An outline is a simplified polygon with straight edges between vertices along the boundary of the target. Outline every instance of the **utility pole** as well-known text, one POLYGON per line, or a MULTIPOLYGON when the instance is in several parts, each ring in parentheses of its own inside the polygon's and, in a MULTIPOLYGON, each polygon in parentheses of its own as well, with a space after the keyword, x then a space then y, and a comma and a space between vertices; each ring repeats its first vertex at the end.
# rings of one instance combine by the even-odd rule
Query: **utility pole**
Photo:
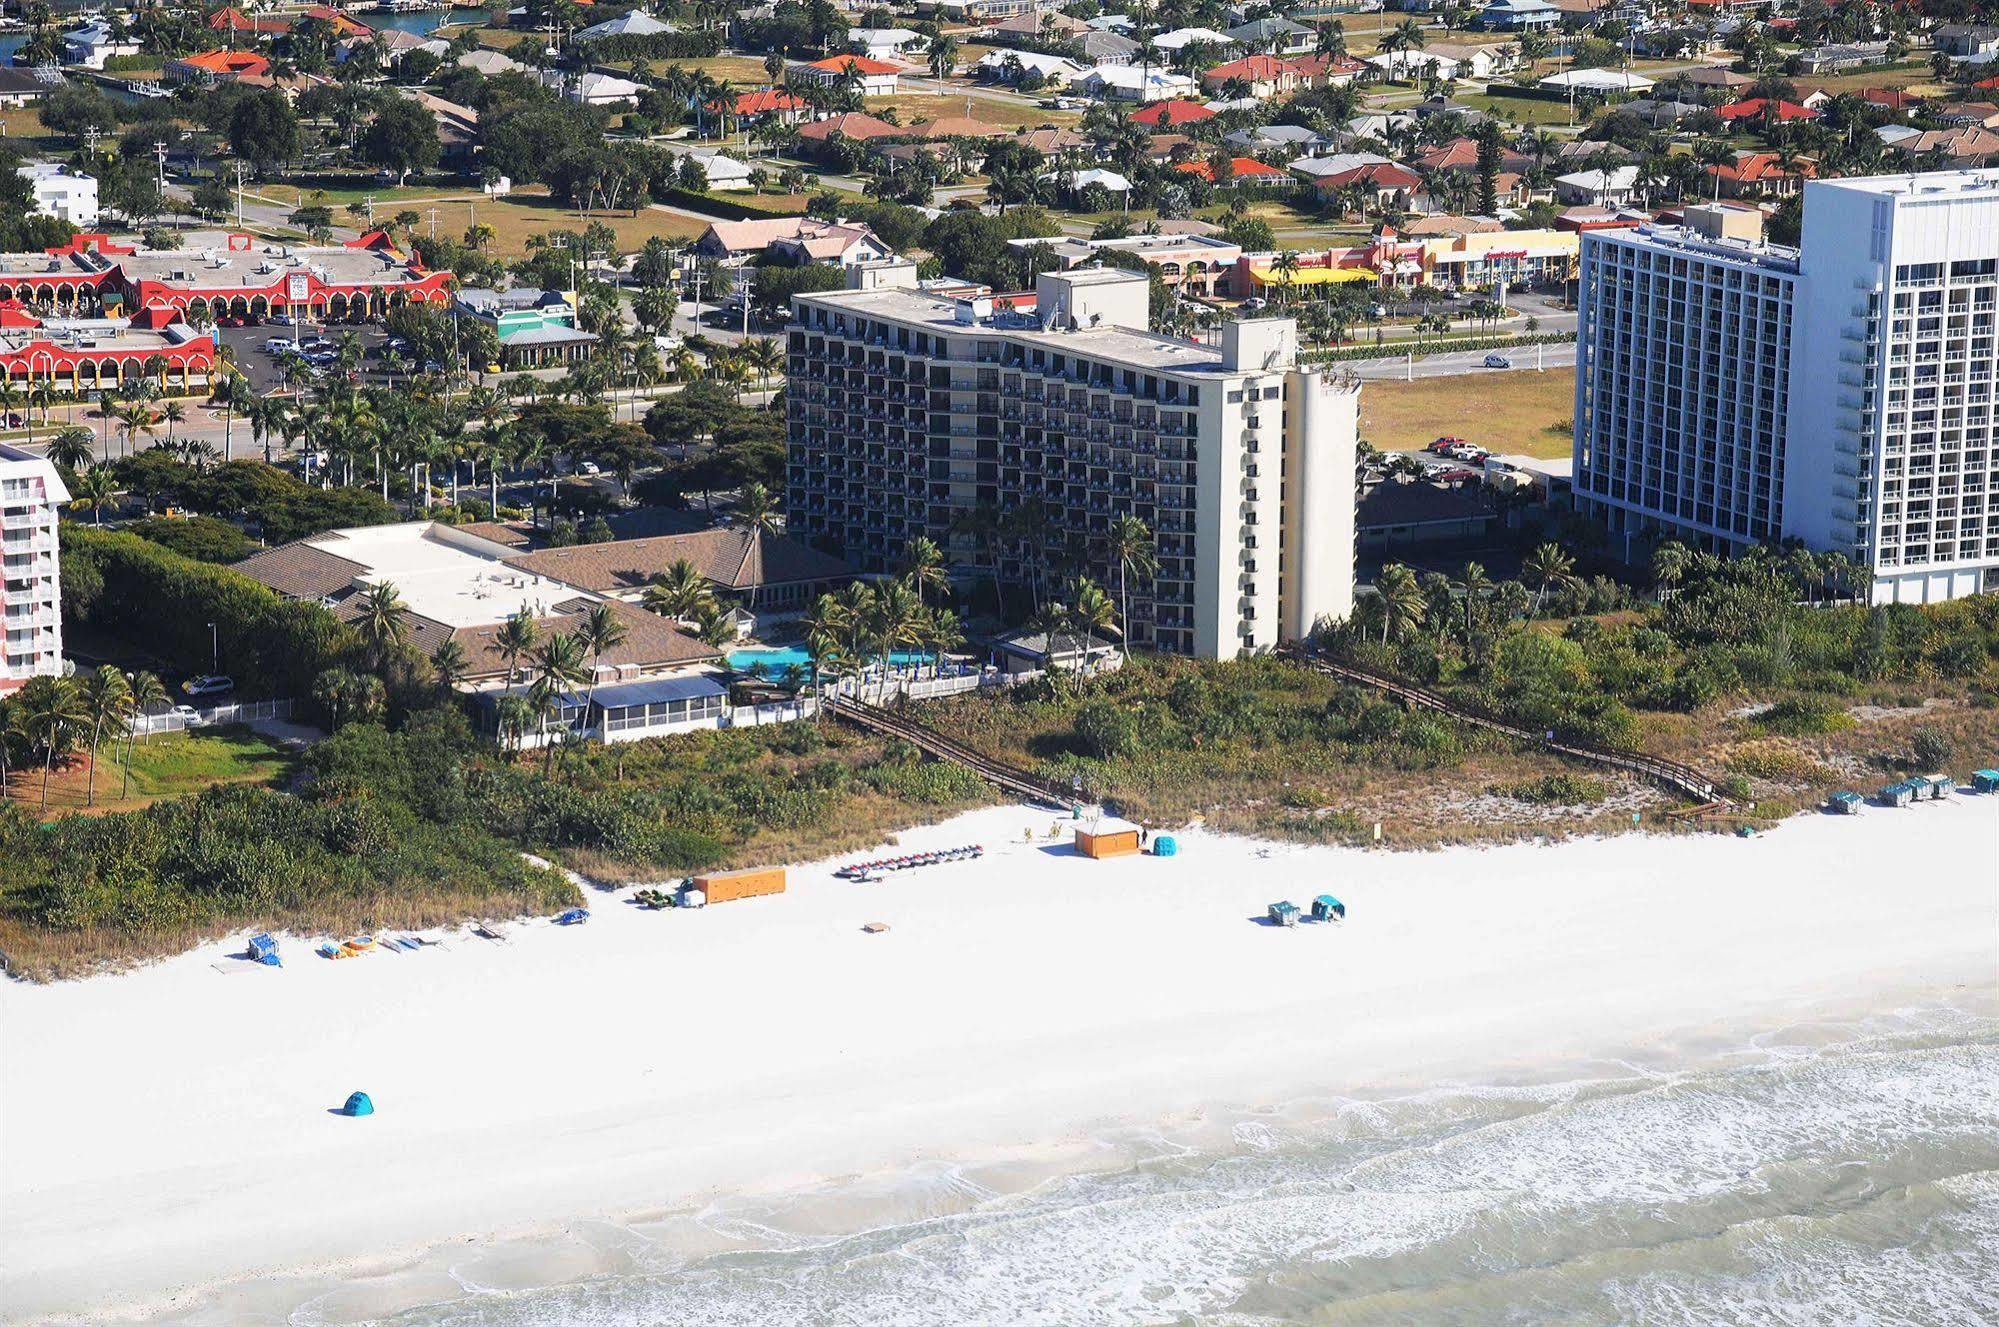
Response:
POLYGON ((428 208, 429 214, 429 237, 433 242, 436 238, 436 231, 437 219, 439 208, 435 206, 428 208))
POLYGON ((369 229, 374 230, 374 205, 375 201, 371 193, 364 196, 363 201, 369 229))
POLYGON ((235 197, 237 226, 240 231, 243 227, 244 164, 239 160, 234 167, 236 179, 235 197))

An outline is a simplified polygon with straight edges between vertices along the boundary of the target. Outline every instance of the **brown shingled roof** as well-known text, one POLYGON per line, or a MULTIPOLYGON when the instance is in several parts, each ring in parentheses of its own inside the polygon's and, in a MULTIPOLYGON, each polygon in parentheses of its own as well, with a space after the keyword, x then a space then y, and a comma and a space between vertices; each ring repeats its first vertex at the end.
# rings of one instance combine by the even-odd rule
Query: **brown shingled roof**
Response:
POLYGON ((545 549, 508 558, 508 565, 599 593, 638 590, 680 558, 690 560, 708 581, 726 590, 747 590, 758 586, 854 578, 859 572, 840 559, 783 536, 765 535, 754 541, 745 527, 730 527, 677 535, 545 549))
POLYGON ((289 598, 318 600, 346 589, 367 570, 363 566, 301 541, 273 547, 234 564, 232 568, 268 586, 276 592, 289 598))
MULTIPOLYGON (((606 667, 630 666, 653 669, 720 659, 721 652, 654 614, 616 600, 608 601, 613 614, 627 630, 624 642, 604 652, 599 662, 606 667)), ((497 623, 459 629, 453 634, 465 653, 468 678, 503 677, 508 667, 495 642, 502 625, 497 623)), ((589 604, 580 598, 557 606, 556 613, 535 619, 539 638, 576 631, 589 604)))

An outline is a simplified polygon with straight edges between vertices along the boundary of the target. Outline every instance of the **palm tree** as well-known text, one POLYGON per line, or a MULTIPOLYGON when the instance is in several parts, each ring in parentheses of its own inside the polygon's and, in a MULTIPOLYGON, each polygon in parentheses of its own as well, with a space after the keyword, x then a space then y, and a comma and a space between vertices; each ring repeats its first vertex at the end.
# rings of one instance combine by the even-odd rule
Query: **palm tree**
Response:
POLYGON ((1426 601, 1415 573, 1404 564, 1395 563, 1384 566, 1376 581, 1376 591, 1381 601, 1383 612, 1383 644, 1387 643, 1391 636, 1398 636, 1421 625, 1426 611, 1426 601))
POLYGON ((1290 303, 1300 266, 1298 251, 1287 249, 1277 255, 1272 264, 1273 273, 1279 278, 1284 303, 1290 303))
POLYGON ((593 701, 602 654, 618 646, 627 638, 628 630, 608 602, 600 602, 590 607, 576 629, 575 635, 580 645, 590 655, 591 667, 588 696, 586 700, 586 721, 588 704, 593 701))
POLYGON ((91 726, 89 739, 90 763, 87 778, 87 805, 94 805, 94 789, 97 753, 104 736, 106 724, 123 719, 131 713, 133 703, 131 686, 123 673, 115 667, 106 665, 99 668, 84 688, 84 699, 89 712, 91 726))
POLYGON ((1523 579, 1536 585, 1535 610, 1537 616, 1550 590, 1557 587, 1567 588, 1576 582, 1575 560, 1558 545, 1551 542, 1538 545, 1522 563, 1523 579))
POLYGON ((495 716, 498 733, 504 745, 511 751, 517 751, 521 740, 533 719, 533 710, 529 701, 520 695, 511 694, 501 696, 495 705, 495 716))
POLYGON ((1116 607, 1105 592, 1088 578, 1078 577, 1072 584, 1072 602, 1067 609, 1071 630, 1081 630, 1085 640, 1084 671, 1089 672, 1092 663, 1095 639, 1099 635, 1122 638, 1124 632, 1118 624, 1116 607))
POLYGON ((713 595, 707 578, 689 559, 681 558, 672 563, 665 572, 656 574, 643 593, 642 606, 658 615, 679 620, 692 620, 698 617, 703 607, 712 601, 713 595))
POLYGON ((467 673, 467 659, 462 645, 455 638, 447 638, 439 643, 429 658, 433 672, 441 690, 448 693, 464 680, 467 673))
MULTIPOLYGON (((1119 620, 1129 632, 1129 612, 1128 579, 1134 573, 1142 579, 1153 575, 1159 570, 1155 543, 1151 532, 1142 520, 1130 514, 1123 514, 1113 519, 1106 538, 1106 552, 1118 571, 1119 620)), ((1128 654, 1128 634, 1120 652, 1128 654)))
POLYGON ((118 489, 110 469, 106 466, 93 465, 75 477, 70 507, 75 510, 90 510, 93 516, 93 524, 101 526, 103 508, 115 505, 118 489))
POLYGON ((393 582, 383 581, 368 588, 361 598, 359 611, 353 622, 368 645, 372 668, 379 670, 390 647, 403 645, 407 639, 407 608, 393 582))
POLYGON ((940 80, 949 77, 954 70, 959 47, 958 40, 954 37, 947 34, 939 36, 933 40, 929 56, 929 67, 934 77, 940 80))
POLYGON ((956 613, 948 609, 938 608, 930 613, 926 631, 929 646, 936 656, 934 666, 937 673, 941 674, 942 660, 946 654, 963 646, 967 639, 961 621, 956 613))
POLYGON ((46 457, 52 464, 74 473, 81 472, 92 460, 94 437, 88 428, 72 427, 60 430, 50 442, 46 450, 46 457))
POLYGON ((495 645, 507 667, 507 683, 510 687, 516 682, 516 664, 533 650, 539 637, 539 631, 534 620, 523 607, 503 623, 495 635, 495 645))
POLYGON ((1492 586, 1492 580, 1483 565, 1474 561, 1465 564, 1454 587, 1462 600, 1467 641, 1471 636, 1475 602, 1488 594, 1492 586))
MULTIPOLYGON (((170 696, 165 686, 157 676, 149 671, 140 671, 129 678, 133 714, 137 716, 149 716, 158 708, 170 704, 170 696)), ((129 793, 131 754, 136 734, 127 730, 124 781, 121 798, 129 793)), ((148 738, 151 731, 149 726, 147 733, 148 738)))
POLYGON ((547 752, 545 770, 552 767, 554 744, 546 742, 548 717, 560 703, 566 691, 585 682, 589 674, 584 663, 584 647, 575 635, 559 632, 552 635, 534 651, 531 662, 530 705, 537 713, 547 752))
POLYGON ((936 543, 926 536, 916 536, 905 542, 900 570, 905 580, 916 589, 920 602, 927 602, 926 591, 933 587, 948 595, 950 591, 944 556, 936 543))
POLYGON ((756 383, 760 389, 785 363, 785 354, 772 338, 752 338, 738 347, 738 353, 746 365, 754 371, 756 383))
POLYGON ((64 677, 37 678, 19 692, 16 703, 21 709, 20 727, 32 746, 43 753, 44 773, 40 794, 40 807, 46 810, 48 789, 56 757, 66 751, 75 738, 90 722, 90 713, 80 688, 72 678, 64 677))
POLYGON ((1677 541, 1669 540, 1661 543, 1653 549, 1650 559, 1650 572, 1662 602, 1669 596, 1673 586, 1683 579, 1690 567, 1690 554, 1686 546, 1677 541))

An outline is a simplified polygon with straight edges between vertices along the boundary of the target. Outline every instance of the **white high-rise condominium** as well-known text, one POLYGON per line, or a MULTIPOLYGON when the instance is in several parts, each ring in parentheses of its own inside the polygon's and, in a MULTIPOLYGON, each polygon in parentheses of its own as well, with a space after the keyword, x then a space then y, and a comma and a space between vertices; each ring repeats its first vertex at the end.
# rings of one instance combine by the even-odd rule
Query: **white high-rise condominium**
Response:
POLYGON ((1674 537, 1729 551, 1768 539, 1797 538, 1813 549, 1840 551, 1872 571, 1877 602, 1930 602, 1999 588, 1999 454, 1994 442, 1995 315, 1999 315, 1999 170, 1814 181, 1806 186, 1801 247, 1764 244, 1754 212, 1726 207, 1689 207, 1684 225, 1590 232, 1583 241, 1576 405, 1575 490, 1579 507, 1604 519, 1629 555, 1654 538, 1674 537))
POLYGON ((38 456, 0 443, 0 633, 0 695, 17 689, 33 676, 59 674, 62 660, 61 605, 57 528, 57 508, 70 497, 53 465, 38 456))
POLYGON ((925 535, 946 549, 959 573, 1022 587, 1039 576, 1047 589, 1069 570, 1091 574, 1115 594, 1120 577, 1104 546, 1113 520, 1133 514, 1153 532, 1159 570, 1131 585, 1130 641, 1137 646, 1221 658, 1307 634, 1318 618, 1352 611, 1358 384, 1298 361, 1296 323, 1276 318, 1226 324, 1219 349, 1150 333, 1146 276, 1113 268, 1040 275, 1030 311, 920 291, 905 263, 855 273, 860 289, 798 296, 789 336, 787 529, 874 572, 895 569, 909 540, 925 535))

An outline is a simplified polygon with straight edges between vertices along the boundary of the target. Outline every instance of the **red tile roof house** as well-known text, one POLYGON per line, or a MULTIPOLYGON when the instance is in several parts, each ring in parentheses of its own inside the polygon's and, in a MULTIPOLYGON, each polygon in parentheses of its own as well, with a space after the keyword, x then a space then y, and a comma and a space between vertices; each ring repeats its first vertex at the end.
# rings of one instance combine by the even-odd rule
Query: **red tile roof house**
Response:
POLYGON ((1248 96, 1265 100, 1278 97, 1287 97, 1309 84, 1309 79, 1305 72, 1290 61, 1265 54, 1255 54, 1208 68, 1199 76, 1210 90, 1218 92, 1237 80, 1248 87, 1248 96))
POLYGON ((1807 121, 1820 118, 1818 112, 1798 103, 1760 98, 1752 98, 1725 105, 1717 109, 1716 114, 1725 121, 1732 122, 1758 120, 1766 124, 1807 121))
POLYGON ((862 143, 908 136, 910 131, 864 113, 848 112, 800 125, 797 130, 797 139, 801 151, 820 153, 836 138, 862 143))
POLYGON ((1215 169, 1207 160, 1182 161, 1172 168, 1176 171, 1192 175, 1224 187, 1258 186, 1291 188, 1297 181, 1287 171, 1264 163, 1254 158, 1237 156, 1230 160, 1226 179, 1217 180, 1215 169))
POLYGON ((1777 154, 1766 152, 1740 152, 1732 162, 1708 166, 1705 172, 1716 181, 1720 196, 1728 198, 1780 198, 1793 196, 1801 191, 1804 181, 1815 177, 1816 167, 1812 161, 1799 161, 1789 172, 1784 169, 1777 154))
POLYGON ((167 80, 173 82, 221 83, 234 81, 238 78, 268 74, 272 63, 265 56, 249 51, 211 50, 181 57, 167 63, 163 72, 167 80))
POLYGON ((896 94, 901 67, 887 62, 856 54, 842 54, 793 66, 801 76, 824 85, 838 84, 851 71, 859 77, 861 94, 865 96, 891 96, 896 94))
POLYGON ((725 108, 720 99, 708 105, 709 114, 719 114, 725 110, 734 124, 745 125, 771 119, 780 123, 795 124, 810 117, 812 110, 811 104, 782 88, 769 88, 738 94, 731 105, 725 108))
POLYGON ((1407 210, 1423 182, 1416 173, 1397 163, 1380 162, 1360 165, 1345 171, 1314 178, 1313 187, 1322 200, 1334 201, 1350 190, 1370 199, 1376 210, 1407 210))
POLYGON ((1132 115, 1131 120, 1150 129, 1166 128, 1213 119, 1216 113, 1200 103, 1177 99, 1157 102, 1147 106, 1132 115))
POLYGON ((1350 83, 1371 68, 1363 62, 1347 56, 1326 54, 1295 57, 1289 62, 1305 77, 1308 86, 1315 88, 1350 83))

